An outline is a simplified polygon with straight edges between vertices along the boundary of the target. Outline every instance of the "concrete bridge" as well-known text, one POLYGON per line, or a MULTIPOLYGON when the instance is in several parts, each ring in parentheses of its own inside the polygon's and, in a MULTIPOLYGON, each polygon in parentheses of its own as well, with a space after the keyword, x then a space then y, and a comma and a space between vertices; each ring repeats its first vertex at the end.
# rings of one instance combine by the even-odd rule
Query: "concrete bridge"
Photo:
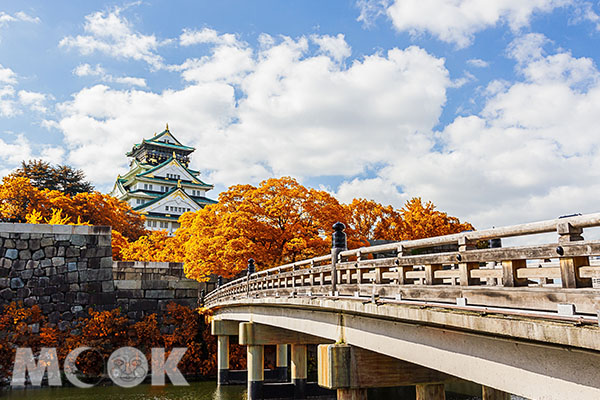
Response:
POLYGON ((494 229, 346 250, 342 223, 334 226, 332 254, 257 272, 250 266, 248 276, 220 286, 205 298, 205 305, 213 311, 213 334, 218 336, 219 378, 221 384, 228 383, 228 337, 237 336, 248 352, 248 391, 250 399, 264 398, 266 391, 263 354, 265 345, 277 345, 277 366, 284 371, 291 360, 291 383, 295 398, 306 397, 307 345, 318 345, 318 385, 336 391, 338 399, 366 399, 368 388, 415 385, 417 399, 444 400, 446 390, 454 384, 466 381, 480 385, 483 399, 510 399, 510 393, 530 399, 600 399, 600 329, 598 325, 600 302, 600 241, 583 240, 583 228, 600 227, 600 213, 494 229), (501 239, 523 237, 518 242, 534 241, 538 244, 501 247, 501 239), (553 232, 543 245, 535 235, 553 232))

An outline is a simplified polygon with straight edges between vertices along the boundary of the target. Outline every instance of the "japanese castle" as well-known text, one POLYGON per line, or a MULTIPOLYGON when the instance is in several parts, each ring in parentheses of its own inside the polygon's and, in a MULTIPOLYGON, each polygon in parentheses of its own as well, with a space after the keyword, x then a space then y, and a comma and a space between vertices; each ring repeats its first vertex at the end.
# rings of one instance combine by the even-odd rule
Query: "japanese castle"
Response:
POLYGON ((119 176, 110 195, 129 203, 133 209, 146 216, 146 229, 151 230, 166 230, 171 234, 179 227, 178 218, 185 212, 198 210, 208 204, 213 204, 217 202, 204 196, 207 191, 213 189, 213 185, 202 182, 198 177, 200 172, 189 169, 189 156, 196 148, 182 145, 171 133, 167 124, 166 129, 149 140, 144 139, 141 143, 135 144, 130 152, 125 154, 132 158, 129 171, 123 176, 119 176))

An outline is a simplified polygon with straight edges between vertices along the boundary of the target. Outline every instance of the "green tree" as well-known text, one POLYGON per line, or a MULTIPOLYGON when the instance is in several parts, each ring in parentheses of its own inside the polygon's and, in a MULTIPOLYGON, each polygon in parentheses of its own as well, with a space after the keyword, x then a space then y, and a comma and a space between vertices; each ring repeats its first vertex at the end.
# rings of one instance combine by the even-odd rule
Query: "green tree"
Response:
POLYGON ((14 171, 11 175, 29 178, 32 185, 39 189, 46 189, 59 191, 69 195, 74 195, 78 193, 94 191, 94 186, 89 182, 85 180, 85 175, 83 171, 79 169, 75 169, 67 165, 61 165, 53 166, 48 163, 41 160, 31 160, 27 162, 23 161, 20 168, 14 171))

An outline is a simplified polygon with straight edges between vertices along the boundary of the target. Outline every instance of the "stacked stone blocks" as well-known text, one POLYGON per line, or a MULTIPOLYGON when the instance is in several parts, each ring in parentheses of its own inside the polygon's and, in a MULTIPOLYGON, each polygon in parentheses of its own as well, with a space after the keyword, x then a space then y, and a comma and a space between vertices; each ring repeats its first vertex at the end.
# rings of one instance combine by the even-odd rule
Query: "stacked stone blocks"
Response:
POLYGON ((122 310, 128 310, 129 318, 140 319, 148 313, 165 311, 168 303, 172 302, 191 307, 197 307, 199 290, 206 289, 206 285, 185 277, 182 263, 152 262, 114 262, 113 269, 114 282, 116 290, 117 304, 122 310))
POLYGON ((79 226, 0 223, 0 302, 5 303, 18 300, 28 307, 38 304, 50 322, 65 328, 73 320, 85 315, 88 307, 100 310, 113 309, 116 303, 112 270, 111 228, 103 226, 79 226))
POLYGON ((67 329, 75 319, 86 316, 89 308, 99 311, 120 308, 123 314, 134 320, 141 320, 146 314, 163 312, 170 301, 193 308, 197 307, 200 290, 207 292, 215 285, 200 283, 185 277, 182 263, 112 262, 111 228, 107 226, 83 226, 0 223, 0 305, 16 301, 27 307, 39 305, 44 315, 61 329, 67 329))

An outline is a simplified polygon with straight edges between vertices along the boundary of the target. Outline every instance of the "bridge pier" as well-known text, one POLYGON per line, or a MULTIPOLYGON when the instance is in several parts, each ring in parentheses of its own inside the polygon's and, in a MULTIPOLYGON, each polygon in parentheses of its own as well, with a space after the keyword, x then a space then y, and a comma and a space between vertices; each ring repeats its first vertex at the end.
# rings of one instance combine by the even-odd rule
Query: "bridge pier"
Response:
POLYGON ((248 379, 248 400, 263 399, 264 368, 264 345, 247 345, 247 357, 248 379))
POLYGON ((291 347, 291 378, 294 385, 294 399, 304 399, 306 396, 307 370, 307 345, 303 344, 293 344, 291 347))
POLYGON ((357 389, 337 389, 337 400, 367 400, 367 388, 359 388, 357 389))
POLYGON ((229 384, 229 336, 233 336, 238 335, 239 329, 239 323, 234 321, 213 320, 211 324, 211 334, 217 337, 217 366, 218 370, 217 377, 217 381, 218 385, 229 384))
POLYGON ((277 344, 276 347, 276 371, 278 378, 279 382, 287 382, 288 364, 288 344, 277 344))
POLYGON ((224 384, 229 381, 229 336, 217 336, 217 365, 218 369, 217 382, 218 385, 224 384))
POLYGON ((510 400, 511 397, 509 393, 486 386, 482 386, 482 400, 510 400))
POLYGON ((417 400, 444 400, 445 398, 443 382, 451 377, 440 372, 367 350, 345 344, 335 344, 331 345, 319 345, 317 354, 318 358, 318 385, 331 389, 337 390, 337 399, 366 399, 366 388, 406 386, 417 386, 417 400))
POLYGON ((278 345, 278 365, 282 367, 285 352, 285 367, 287 372, 287 345, 292 344, 292 379, 294 387, 295 398, 306 398, 307 377, 306 344, 320 344, 329 340, 294 331, 248 322, 244 322, 239 324, 239 343, 248 346, 248 400, 262 398, 264 377, 264 354, 263 349, 265 345, 278 345))
POLYGON ((416 387, 416 400, 445 400, 445 391, 444 384, 417 384, 416 387))

